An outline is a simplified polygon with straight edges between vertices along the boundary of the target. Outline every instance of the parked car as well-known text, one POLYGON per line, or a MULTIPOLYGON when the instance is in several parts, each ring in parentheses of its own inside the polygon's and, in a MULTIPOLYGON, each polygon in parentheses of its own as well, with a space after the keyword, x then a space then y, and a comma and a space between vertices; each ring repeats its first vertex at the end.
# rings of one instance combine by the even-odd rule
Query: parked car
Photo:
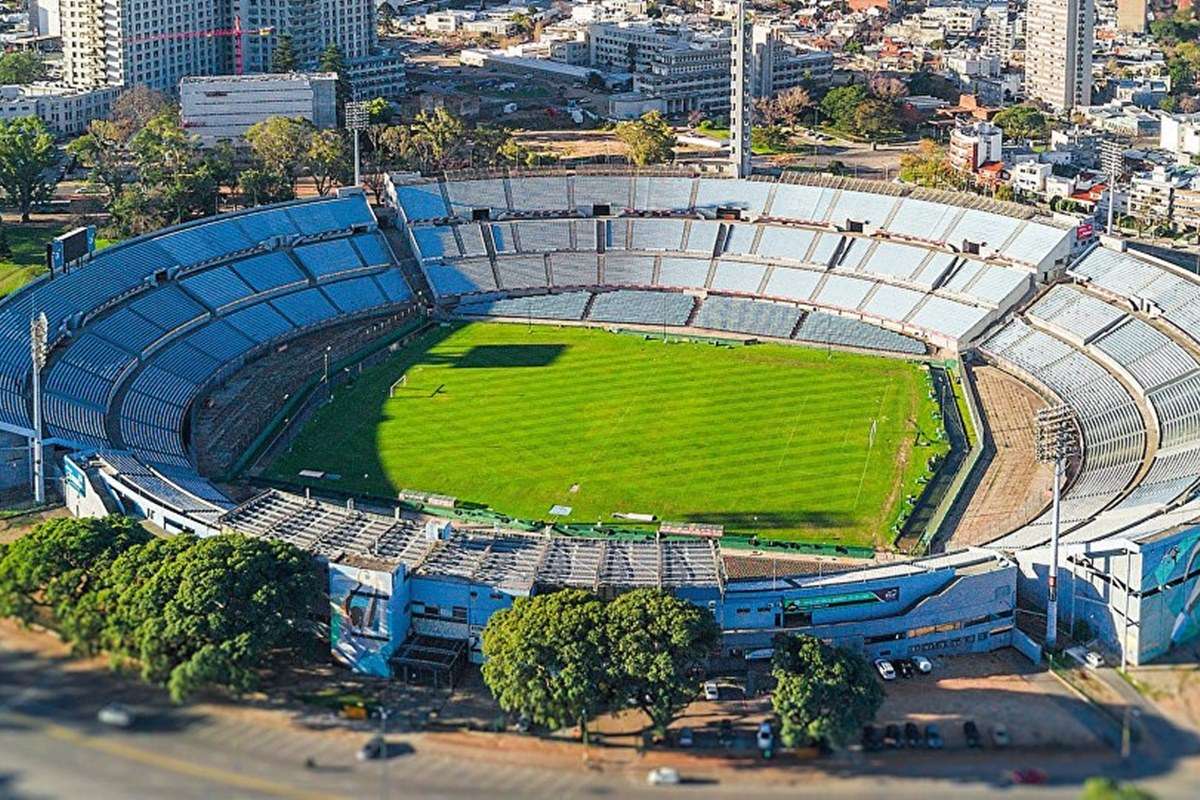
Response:
POLYGON ((1005 725, 994 725, 991 730, 991 736, 994 746, 1001 748, 1008 747, 1012 741, 1005 725))
POLYGON ((734 742, 734 733, 732 723, 729 719, 723 719, 720 724, 718 732, 718 743, 724 747, 731 747, 734 742))
POLYGON ((720 693, 718 684, 714 681, 708 681, 703 684, 703 689, 704 699, 708 701, 716 701, 720 699, 720 693))
POLYGON ((1047 775, 1043 770, 1033 768, 1015 770, 1009 775, 1014 784, 1027 785, 1038 785, 1046 783, 1048 779, 1047 775))
POLYGON ((977 726, 974 721, 966 721, 963 727, 964 736, 968 747, 973 748, 982 748, 982 740, 977 726))
POLYGON ((357 760, 364 761, 380 759, 386 754, 387 748, 386 740, 380 735, 375 735, 368 740, 357 752, 357 760))
POLYGON ((930 724, 925 726, 925 744, 928 749, 940 750, 944 747, 944 742, 937 725, 930 724))
POLYGON ((132 728, 136 717, 130 708, 118 703, 109 703, 100 709, 96 716, 99 723, 112 727, 125 728, 132 728))
POLYGON ((903 746, 903 742, 900 727, 895 723, 886 725, 884 733, 884 742, 885 746, 895 749, 903 746))
POLYGON ((882 679, 886 681, 896 680, 896 673, 894 667, 887 659, 878 659, 873 663, 882 679))
POLYGON ((918 672, 925 674, 932 672, 933 665, 929 659, 922 656, 915 656, 911 659, 918 672))
POLYGON ((647 783, 652 786, 667 786, 678 785, 681 781, 680 775, 676 769, 664 766, 650 770, 647 776, 647 783))
POLYGON ((683 727, 679 732, 677 741, 679 746, 684 747, 692 747, 694 744, 694 735, 693 730, 689 727, 683 727))
POLYGON ((881 732, 878 728, 872 725, 865 725, 862 732, 861 743, 864 750, 873 752, 882 749, 883 744, 881 732))
POLYGON ((770 723, 765 721, 759 724, 756 736, 756 744, 760 750, 767 750, 772 748, 774 743, 773 731, 770 723))
POLYGON ((893 662, 894 667, 899 675, 904 678, 912 678, 915 673, 915 669, 913 663, 907 659, 901 659, 893 662))
POLYGON ((910 721, 905 724, 904 729, 904 737, 906 745, 910 748, 919 748, 922 743, 922 738, 920 730, 916 724, 910 721))
POLYGON ((1098 652, 1093 650, 1087 652, 1085 658, 1085 662, 1087 666, 1093 669, 1099 669, 1106 665, 1103 655, 1098 652))

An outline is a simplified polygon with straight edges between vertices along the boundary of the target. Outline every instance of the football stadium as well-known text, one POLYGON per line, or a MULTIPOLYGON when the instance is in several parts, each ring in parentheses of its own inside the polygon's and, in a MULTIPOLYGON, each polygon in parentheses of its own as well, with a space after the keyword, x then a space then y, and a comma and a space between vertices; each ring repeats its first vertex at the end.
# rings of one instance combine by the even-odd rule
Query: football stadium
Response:
POLYGON ((609 596, 636 586, 660 586, 713 611, 724 632, 722 651, 733 658, 767 646, 779 631, 805 631, 875 656, 985 651, 1010 645, 1034 653, 1038 644, 1015 624, 1018 612, 1048 613, 1135 664, 1156 658, 1200 631, 1200 281, 1193 275, 1107 240, 1090 242, 1021 206, 910 187, 813 175, 737 180, 679 168, 648 173, 568 171, 389 177, 385 202, 374 209, 361 191, 235 212, 158 231, 72 260, 0 302, 0 412, 10 485, 50 486, 78 516, 128 512, 167 532, 235 532, 290 541, 328 564, 333 652, 355 669, 376 674, 448 673, 479 657, 479 634, 490 615, 517 597, 575 586, 609 596))

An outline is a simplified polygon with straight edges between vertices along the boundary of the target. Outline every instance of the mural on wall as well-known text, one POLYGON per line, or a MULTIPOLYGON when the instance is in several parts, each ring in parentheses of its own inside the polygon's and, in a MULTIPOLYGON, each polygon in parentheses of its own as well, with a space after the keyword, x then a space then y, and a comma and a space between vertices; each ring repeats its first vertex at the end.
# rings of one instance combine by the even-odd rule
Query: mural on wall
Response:
POLYGON ((1174 616, 1170 637, 1170 646, 1181 643, 1200 633, 1200 575, 1194 575, 1174 586, 1169 585, 1172 581, 1181 580, 1200 568, 1200 531, 1192 533, 1171 546, 1154 566, 1152 572, 1153 586, 1163 593, 1167 608, 1174 616))
POLYGON ((403 600, 395 597, 395 590, 404 584, 402 564, 395 572, 331 563, 329 569, 331 613, 331 645, 334 656, 356 671, 384 677, 390 676, 389 658, 406 634, 396 618, 396 607, 403 607, 403 600))

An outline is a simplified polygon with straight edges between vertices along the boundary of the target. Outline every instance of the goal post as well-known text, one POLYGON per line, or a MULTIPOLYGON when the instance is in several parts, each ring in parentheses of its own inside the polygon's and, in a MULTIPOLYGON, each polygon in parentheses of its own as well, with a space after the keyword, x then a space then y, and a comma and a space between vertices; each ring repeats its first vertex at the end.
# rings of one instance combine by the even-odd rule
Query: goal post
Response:
POLYGON ((397 390, 400 388, 405 386, 407 382, 407 373, 404 373, 395 381, 391 385, 389 389, 389 398, 394 398, 397 390))

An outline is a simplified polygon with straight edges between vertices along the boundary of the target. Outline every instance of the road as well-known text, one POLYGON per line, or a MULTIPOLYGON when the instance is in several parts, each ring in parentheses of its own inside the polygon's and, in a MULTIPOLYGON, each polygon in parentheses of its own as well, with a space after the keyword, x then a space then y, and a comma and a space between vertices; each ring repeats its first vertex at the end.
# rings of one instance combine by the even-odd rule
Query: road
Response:
MULTIPOLYGON (((650 763, 675 763, 693 782, 679 789, 680 796, 752 799, 785 796, 924 798, 929 797, 986 798, 1008 783, 1005 777, 1010 766, 1040 766, 1056 780, 1050 787, 1006 788, 1005 796, 1074 798, 1084 776, 1118 769, 1115 756, 1074 753, 1052 758, 1013 753, 1002 766, 992 754, 892 753, 825 764, 828 773, 805 767, 755 769, 714 767, 710 759, 668 754, 637 762, 626 751, 621 762, 599 750, 591 767, 578 760, 578 748, 554 762, 515 737, 478 737, 486 746, 466 746, 451 735, 423 734, 389 736, 390 758, 380 762, 358 763, 353 757, 365 734, 304 729, 282 711, 261 711, 206 705, 171 708, 156 691, 13 645, 0 633, 0 797, 12 800, 85 797, 89 800, 236 798, 433 797, 437 798, 510 797, 532 798, 661 797, 665 791, 644 786, 643 778, 650 763), (134 731, 108 730, 94 721, 97 708, 114 699, 134 705, 146 713, 134 731), (313 770, 303 766, 307 757, 316 760, 313 770)), ((1143 766, 1140 773, 1164 799, 1190 797, 1198 772, 1176 766, 1148 775, 1143 766)))

